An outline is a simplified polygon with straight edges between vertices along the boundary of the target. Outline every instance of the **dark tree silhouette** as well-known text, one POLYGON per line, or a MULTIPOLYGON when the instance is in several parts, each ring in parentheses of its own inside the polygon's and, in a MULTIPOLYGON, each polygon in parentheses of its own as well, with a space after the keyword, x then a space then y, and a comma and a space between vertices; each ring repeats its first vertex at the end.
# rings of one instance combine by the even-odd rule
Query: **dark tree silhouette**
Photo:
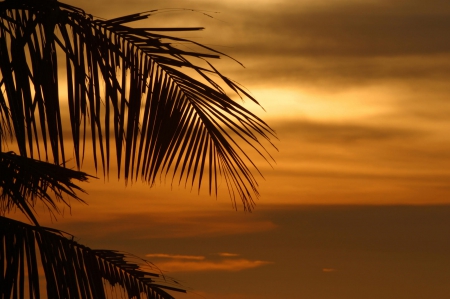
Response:
POLYGON ((26 224, 0 216, 0 282, 2 298, 40 298, 38 263, 43 265, 49 298, 106 298, 105 283, 122 286, 130 298, 172 298, 164 289, 183 290, 175 281, 169 280, 154 269, 139 266, 126 260, 123 254, 110 250, 94 250, 77 243, 67 233, 39 226, 34 209, 37 202, 44 203, 52 213, 58 213, 58 201, 68 205, 65 196, 82 201, 75 192, 82 191, 73 181, 86 181, 89 175, 81 171, 86 147, 91 150, 95 167, 105 175, 109 174, 111 160, 115 160, 119 177, 127 181, 140 178, 153 185, 156 179, 169 176, 172 180, 200 188, 205 179, 210 194, 217 194, 217 180, 220 175, 225 179, 231 199, 236 207, 239 198, 245 210, 252 210, 258 186, 249 165, 258 171, 242 145, 264 157, 269 156, 260 142, 274 135, 266 123, 231 98, 228 92, 258 102, 237 84, 220 73, 209 61, 225 54, 195 42, 161 34, 172 31, 199 30, 203 28, 132 28, 125 24, 147 18, 156 10, 107 20, 94 17, 80 9, 54 0, 6 0, 0 2, 0 210, 3 216, 13 209, 20 209, 34 225, 26 224), (68 146, 73 154, 77 170, 68 169, 66 163, 68 146), (17 153, 3 151, 11 144, 17 148, 17 153), (182 46, 189 43, 195 50, 185 51, 182 46), (62 89, 61 80, 67 81, 67 89, 62 89))

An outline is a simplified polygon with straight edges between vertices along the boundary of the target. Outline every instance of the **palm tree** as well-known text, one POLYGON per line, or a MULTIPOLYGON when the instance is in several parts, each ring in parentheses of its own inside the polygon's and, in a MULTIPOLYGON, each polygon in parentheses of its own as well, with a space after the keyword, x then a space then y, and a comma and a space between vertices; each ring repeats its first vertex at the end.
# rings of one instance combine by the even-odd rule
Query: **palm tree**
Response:
POLYGON ((106 298, 105 283, 122 286, 130 298, 173 298, 164 289, 183 291, 176 281, 170 280, 153 268, 131 263, 124 254, 110 250, 93 250, 76 242, 66 233, 39 225, 33 208, 37 202, 43 202, 52 213, 58 214, 58 202, 69 205, 64 197, 69 196, 82 201, 75 192, 83 190, 72 181, 85 181, 91 176, 81 171, 86 147, 90 147, 95 167, 107 176, 110 171, 111 160, 115 158, 118 176, 128 182, 140 178, 153 185, 158 178, 166 177, 199 189, 205 179, 210 194, 217 194, 219 175, 225 179, 231 199, 236 207, 239 198, 245 210, 252 210, 258 186, 249 164, 257 171, 244 145, 264 157, 270 157, 261 142, 274 134, 268 125, 229 96, 229 92, 257 103, 255 99, 236 83, 224 76, 209 61, 226 55, 196 42, 161 34, 170 31, 199 30, 203 28, 132 28, 125 24, 148 18, 154 11, 134 14, 108 20, 93 17, 80 9, 54 0, 0 0, 0 210, 3 216, 12 209, 20 209, 34 225, 30 225, 0 216, 0 282, 2 298, 40 298, 39 260, 42 265, 47 285, 46 291, 49 298, 106 298), (76 170, 69 169, 67 163, 67 139, 72 143, 76 170), (15 144, 19 153, 3 151, 10 144, 15 144), (183 50, 186 44, 194 46, 195 50, 183 50), (67 81, 67 89, 63 90, 61 80, 67 81))

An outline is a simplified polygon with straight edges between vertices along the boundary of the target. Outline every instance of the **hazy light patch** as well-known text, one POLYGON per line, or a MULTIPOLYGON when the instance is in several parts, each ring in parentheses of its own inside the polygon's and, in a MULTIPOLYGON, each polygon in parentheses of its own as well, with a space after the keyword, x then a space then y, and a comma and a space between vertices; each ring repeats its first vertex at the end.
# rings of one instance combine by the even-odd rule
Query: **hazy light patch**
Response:
POLYGON ((146 254, 146 257, 166 258, 173 259, 179 259, 196 260, 204 260, 205 258, 204 256, 200 256, 182 255, 165 254, 159 253, 156 253, 152 254, 146 254))
POLYGON ((324 268, 323 267, 322 272, 327 273, 333 272, 337 272, 337 269, 331 268, 324 268))
POLYGON ((244 270, 263 266, 272 263, 267 261, 240 259, 232 259, 234 260, 211 261, 182 261, 180 260, 176 261, 172 261, 157 263, 157 266, 164 271, 171 272, 188 272, 211 271, 240 271, 244 270))
POLYGON ((391 105, 389 101, 394 95, 390 95, 382 88, 374 88, 366 87, 366 88, 346 90, 338 93, 329 93, 321 94, 317 92, 292 89, 254 89, 253 94, 268 113, 261 116, 268 120, 281 118, 285 120, 302 119, 329 121, 342 121, 359 120, 378 115, 389 113, 392 109, 391 105))
POLYGON ((228 253, 224 252, 222 253, 218 253, 219 256, 226 257, 235 257, 240 255, 238 254, 232 253, 228 253))

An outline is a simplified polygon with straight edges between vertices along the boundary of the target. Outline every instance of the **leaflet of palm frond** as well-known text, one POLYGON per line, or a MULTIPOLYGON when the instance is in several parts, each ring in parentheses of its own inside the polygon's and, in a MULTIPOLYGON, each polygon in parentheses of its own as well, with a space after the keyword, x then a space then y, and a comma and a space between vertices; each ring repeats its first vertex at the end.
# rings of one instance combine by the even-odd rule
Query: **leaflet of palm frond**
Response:
POLYGON ((193 41, 154 33, 151 28, 131 28, 123 24, 150 16, 150 12, 103 21, 62 3, 54 2, 50 13, 40 6, 37 10, 30 1, 13 10, 13 2, 8 2, 9 8, 0 8, 0 71, 3 78, 0 85, 6 96, 0 99, 11 112, 2 114, 12 126, 22 155, 33 156, 33 148, 40 148, 38 141, 42 135, 44 153, 50 152, 53 163, 64 163, 63 128, 70 127, 77 167, 82 167, 87 139, 91 140, 95 167, 101 166, 105 176, 110 172, 111 147, 115 148, 119 178, 123 176, 126 181, 142 178, 152 185, 162 175, 179 176, 178 180, 200 188, 203 180, 208 179, 210 193, 217 193, 218 175, 228 176, 230 194, 238 194, 246 207, 251 207, 257 184, 249 165, 257 170, 250 157, 240 144, 247 144, 258 156, 270 157, 261 142, 275 135, 266 123, 227 95, 227 90, 257 103, 253 97, 236 83, 224 76, 207 61, 225 55, 193 41), (62 105, 58 106, 58 59, 65 59, 64 75, 67 80, 67 102, 70 122, 61 122, 62 105), (182 48, 185 43, 197 48, 186 51, 182 48), (10 52, 14 44, 15 53, 10 52), (47 150, 47 139, 51 144, 47 150), (192 77, 192 71, 199 77, 192 77), (22 28, 15 31, 11 28, 22 28))
POLYGON ((84 190, 71 181, 76 180, 81 182, 87 181, 90 176, 85 173, 65 168, 61 166, 48 163, 17 155, 11 152, 0 152, 0 212, 3 214, 14 208, 18 208, 21 211, 32 221, 36 224, 38 224, 33 211, 35 206, 38 201, 43 203, 51 212, 59 213, 59 209, 57 203, 59 201, 70 207, 70 203, 65 198, 65 196, 71 197, 79 201, 84 202, 75 192, 84 190))
MULTIPOLYGON (((4 96, 2 92, 0 92, 0 152, 2 152, 3 145, 6 144, 8 139, 12 140, 13 134, 13 130, 11 122, 11 118, 9 115, 9 109, 6 104, 6 102, 4 96)), ((3 83, 0 83, 0 87, 1 85, 3 83)))
POLYGON ((186 292, 177 282, 170 278, 161 274, 158 268, 144 268, 140 265, 128 261, 129 255, 111 250, 94 250, 73 241, 73 237, 56 230, 33 226, 0 216, 0 280, 0 298, 23 298, 38 299, 42 293, 39 288, 41 278, 38 273, 38 268, 42 265, 45 278, 48 298, 81 298, 85 299, 96 298, 107 298, 107 282, 112 286, 118 285, 126 291, 128 298, 167 299, 174 298, 164 290, 186 292))

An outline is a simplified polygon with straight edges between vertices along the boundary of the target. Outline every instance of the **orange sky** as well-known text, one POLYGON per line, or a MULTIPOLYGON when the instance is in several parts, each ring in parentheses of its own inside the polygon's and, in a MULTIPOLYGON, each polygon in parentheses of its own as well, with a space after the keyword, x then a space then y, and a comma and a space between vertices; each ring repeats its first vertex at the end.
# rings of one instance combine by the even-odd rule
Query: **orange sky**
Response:
MULTIPOLYGON (((94 247, 115 248, 132 252, 151 260, 196 290, 193 294, 181 298, 311 298, 315 299, 358 298, 444 298, 450 296, 449 275, 450 179, 450 83, 450 41, 447 37, 450 26, 450 2, 441 0, 339 1, 219 1, 71 0, 63 2, 77 6, 96 16, 106 18, 154 9, 173 8, 192 8, 200 11, 162 11, 138 26, 204 26, 207 30, 183 35, 229 54, 244 64, 244 69, 229 59, 222 59, 215 64, 225 74, 248 88, 266 110, 246 103, 251 109, 274 128, 279 139, 274 142, 280 151, 270 150, 276 161, 272 168, 262 161, 257 161, 266 179, 259 179, 261 196, 252 214, 233 211, 225 189, 217 200, 206 195, 167 184, 150 189, 144 183, 126 187, 112 173, 110 182, 105 184, 102 178, 83 185, 89 195, 82 196, 90 205, 72 204, 72 215, 51 224, 47 214, 41 213, 43 222, 77 235, 81 243, 94 247)), ((86 172, 92 170, 87 162, 86 172)))
MULTIPOLYGON (((260 179, 262 196, 257 204, 434 204, 449 203, 450 154, 450 122, 447 116, 450 111, 449 97, 450 42, 445 39, 449 22, 447 17, 450 7, 446 2, 394 1, 256 1, 239 2, 223 1, 216 3, 193 1, 180 3, 176 1, 152 2, 138 0, 129 2, 96 0, 68 2, 84 8, 95 16, 108 17, 153 9, 162 9, 137 26, 205 26, 206 30, 182 35, 229 54, 244 64, 244 68, 226 58, 217 61, 215 65, 228 76, 245 86, 260 102, 267 112, 248 102, 249 108, 269 123, 277 132, 279 140, 274 142, 280 151, 270 150, 276 161, 273 169, 264 162, 258 163, 266 179, 260 179), (195 12, 163 10, 180 7, 199 9, 195 12)), ((220 202, 228 200, 224 195, 220 202)))

